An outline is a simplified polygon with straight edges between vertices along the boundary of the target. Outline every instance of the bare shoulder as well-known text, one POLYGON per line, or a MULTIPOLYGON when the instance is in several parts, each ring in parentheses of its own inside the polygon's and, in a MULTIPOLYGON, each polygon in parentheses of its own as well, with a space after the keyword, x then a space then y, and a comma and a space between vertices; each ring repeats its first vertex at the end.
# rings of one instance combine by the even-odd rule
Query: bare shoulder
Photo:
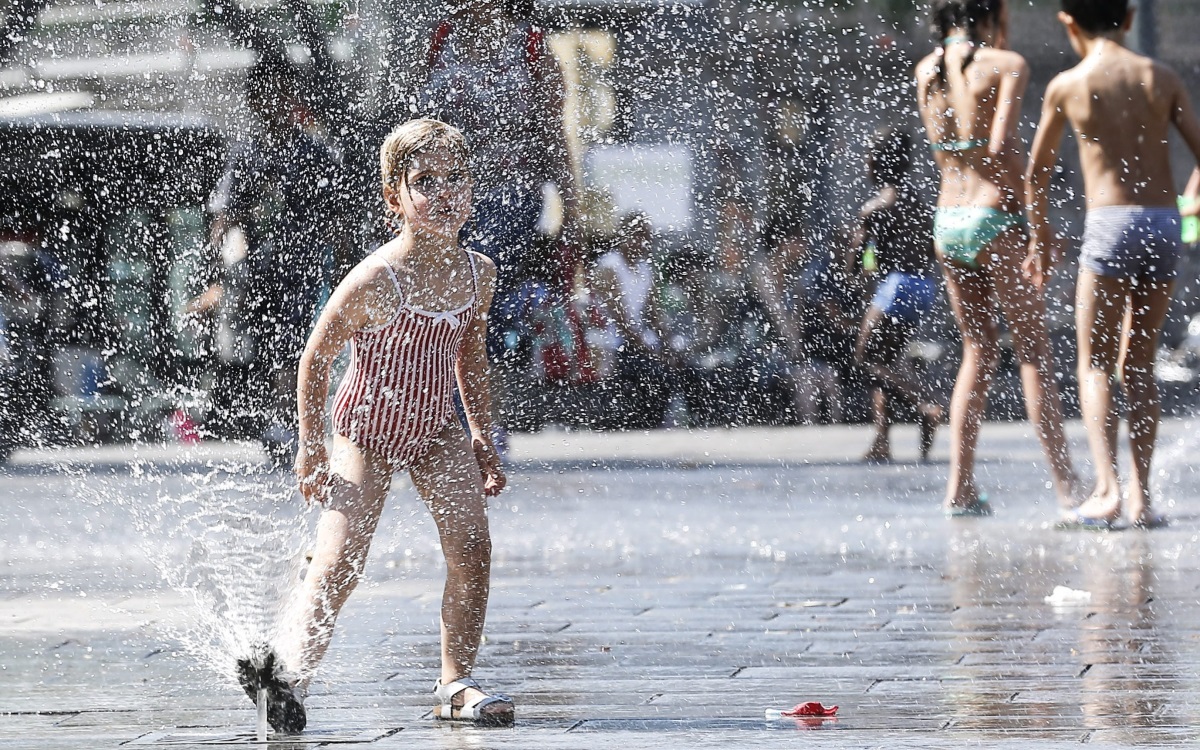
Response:
POLYGON ((384 262, 373 256, 368 256, 354 267, 337 286, 330 298, 329 305, 335 306, 343 317, 361 326, 377 325, 389 320, 400 301, 399 294, 384 262))
POLYGON ((1151 58, 1143 58, 1154 92, 1159 95, 1165 95, 1173 98, 1183 87, 1182 77, 1171 67, 1151 58))
POLYGON ((468 250, 469 255, 473 260, 476 269, 481 279, 488 278, 494 279, 497 272, 496 264, 492 259, 483 254, 473 250, 468 250))
POLYGON ((385 263, 376 256, 369 255, 352 268, 337 287, 337 292, 358 296, 366 294, 378 294, 385 291, 394 291, 394 286, 385 263))
POLYGON ((1057 74, 1049 83, 1045 91, 1044 100, 1047 105, 1060 106, 1082 86, 1080 78, 1081 72, 1078 66, 1057 74))
POLYGON ((1028 65, 1024 57, 1016 51, 984 47, 976 55, 976 61, 986 66, 990 66, 998 73, 1005 75, 1015 75, 1022 76, 1027 75, 1029 70, 1028 65))

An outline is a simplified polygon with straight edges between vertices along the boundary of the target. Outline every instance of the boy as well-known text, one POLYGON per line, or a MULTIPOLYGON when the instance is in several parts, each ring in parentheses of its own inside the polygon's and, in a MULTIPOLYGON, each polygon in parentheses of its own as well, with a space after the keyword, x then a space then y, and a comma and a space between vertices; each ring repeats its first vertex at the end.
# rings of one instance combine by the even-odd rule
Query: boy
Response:
POLYGON ((1113 411, 1112 385, 1118 372, 1127 398, 1134 473, 1128 489, 1128 517, 1136 527, 1161 526, 1166 520, 1152 512, 1148 485, 1160 410, 1153 370, 1159 334, 1169 305, 1180 251, 1180 223, 1169 159, 1168 137, 1171 124, 1177 128, 1200 161, 1200 128, 1178 75, 1161 64, 1126 49, 1121 43, 1133 18, 1127 0, 1063 0, 1059 19, 1082 63, 1056 77, 1048 87, 1026 177, 1026 190, 1031 236, 1025 271, 1039 285, 1054 259, 1053 242, 1047 219, 1048 184, 1065 122, 1070 121, 1076 135, 1085 183, 1087 214, 1076 297, 1080 401, 1098 479, 1091 497, 1065 519, 1066 525, 1107 528, 1122 518, 1123 506, 1116 463, 1117 418, 1113 411))

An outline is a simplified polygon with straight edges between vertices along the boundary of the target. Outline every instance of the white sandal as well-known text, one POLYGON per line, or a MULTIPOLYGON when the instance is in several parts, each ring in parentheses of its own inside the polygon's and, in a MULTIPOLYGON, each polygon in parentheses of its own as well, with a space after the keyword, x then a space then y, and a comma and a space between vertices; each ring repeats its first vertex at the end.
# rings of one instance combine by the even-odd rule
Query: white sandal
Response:
POLYGON ((439 703, 433 710, 434 717, 440 720, 469 722, 486 725, 505 725, 513 723, 515 710, 512 698, 504 695, 490 695, 484 694, 470 701, 466 701, 462 707, 452 705, 452 699, 460 693, 470 688, 483 692, 477 681, 468 676, 443 685, 439 679, 434 685, 434 694, 439 703), (496 704, 507 704, 510 710, 497 712, 484 712, 483 709, 496 704))

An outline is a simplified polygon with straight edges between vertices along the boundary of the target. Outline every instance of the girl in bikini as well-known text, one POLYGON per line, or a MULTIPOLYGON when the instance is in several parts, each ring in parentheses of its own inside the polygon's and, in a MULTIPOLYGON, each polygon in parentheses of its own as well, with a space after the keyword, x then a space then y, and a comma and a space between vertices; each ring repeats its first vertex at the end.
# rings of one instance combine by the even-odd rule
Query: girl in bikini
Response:
POLYGON ((435 686, 435 718, 490 723, 511 723, 515 709, 511 698, 486 694, 471 675, 481 639, 489 591, 490 545, 486 500, 504 488, 505 478, 492 443, 485 331, 496 275, 494 264, 484 256, 463 249, 456 238, 471 211, 472 186, 466 142, 459 131, 439 121, 424 119, 405 123, 388 136, 381 149, 383 197, 398 226, 398 235, 359 264, 334 291, 306 346, 298 379, 300 442, 295 468, 304 497, 323 504, 314 554, 282 642, 273 650, 238 664, 246 692, 268 691, 268 717, 275 730, 294 734, 306 725, 302 699, 309 679, 329 645, 337 615, 361 577, 371 542, 394 472, 407 471, 436 522, 447 569, 441 612, 441 676, 435 686), (334 399, 332 453, 326 453, 326 417, 330 364, 348 343, 352 360, 334 399), (469 435, 456 417, 453 394, 456 383, 465 408, 469 435))
POLYGON ((940 173, 940 191, 935 215, 934 243, 944 270, 950 301, 963 338, 963 355, 950 406, 951 468, 944 506, 948 515, 979 515, 991 512, 974 481, 975 452, 990 385, 1000 355, 994 311, 997 302, 1010 326, 1028 413, 1049 463, 1057 497, 1063 508, 1075 506, 1077 481, 1067 449, 1042 294, 1021 272, 1027 241, 1022 199, 1024 166, 1016 135, 1028 70, 1023 57, 1006 49, 1007 9, 1005 0, 937 0, 933 4, 933 29, 942 43, 917 66, 918 108, 940 173))

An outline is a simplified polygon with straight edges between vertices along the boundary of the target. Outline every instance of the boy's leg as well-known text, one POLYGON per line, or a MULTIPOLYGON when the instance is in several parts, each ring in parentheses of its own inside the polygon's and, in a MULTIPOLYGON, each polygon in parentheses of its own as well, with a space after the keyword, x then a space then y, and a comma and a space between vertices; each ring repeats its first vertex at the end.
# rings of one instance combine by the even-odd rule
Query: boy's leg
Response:
POLYGON ((1013 335, 1014 350, 1020 363, 1020 375, 1027 413, 1036 430, 1050 467, 1059 504, 1065 510, 1078 504, 1078 479, 1072 466, 1063 424, 1061 399, 1055 375, 1055 365, 1045 318, 1045 307, 1042 295, 1021 273, 1021 264, 1026 248, 1024 232, 1010 229, 990 245, 990 256, 998 260, 990 266, 998 298, 1013 335))
POLYGON ((1121 513, 1121 502, 1114 424, 1118 417, 1114 412, 1112 387, 1120 352, 1130 283, 1125 279, 1101 275, 1082 269, 1077 280, 1076 307, 1080 404, 1096 475, 1096 484, 1090 499, 1080 507, 1080 513, 1087 517, 1117 520, 1121 513))
MULTIPOLYGON (((431 448, 410 472, 414 485, 431 511, 437 527, 447 570, 441 609, 441 681, 443 685, 472 674, 483 631, 490 587, 491 542, 481 473, 466 435, 456 420, 443 429, 431 448)), ((484 713, 504 714, 512 711, 511 702, 484 707, 484 713)), ((479 694, 471 687, 454 699, 469 702, 479 694)))
POLYGON ((999 359, 998 336, 993 313, 992 288, 983 272, 965 269, 944 263, 948 296, 963 339, 962 360, 953 391, 950 408, 950 473, 944 505, 948 508, 969 506, 978 501, 978 491, 974 481, 974 464, 980 426, 988 399, 988 391, 999 359))
POLYGON ((360 447, 345 437, 336 435, 331 459, 332 486, 318 523, 316 544, 304 581, 292 607, 287 641, 281 650, 286 662, 301 674, 301 684, 305 686, 328 648, 338 613, 359 581, 368 555, 371 540, 390 487, 391 466, 380 454, 360 447))
POLYGON ((1127 344, 1122 363, 1122 379, 1129 407, 1129 433, 1133 463, 1133 476, 1130 483, 1128 512, 1132 522, 1152 522, 1149 489, 1151 465, 1161 413, 1159 395, 1154 370, 1160 332, 1171 303, 1172 283, 1164 281, 1143 281, 1131 287, 1131 313, 1125 335, 1127 344))

